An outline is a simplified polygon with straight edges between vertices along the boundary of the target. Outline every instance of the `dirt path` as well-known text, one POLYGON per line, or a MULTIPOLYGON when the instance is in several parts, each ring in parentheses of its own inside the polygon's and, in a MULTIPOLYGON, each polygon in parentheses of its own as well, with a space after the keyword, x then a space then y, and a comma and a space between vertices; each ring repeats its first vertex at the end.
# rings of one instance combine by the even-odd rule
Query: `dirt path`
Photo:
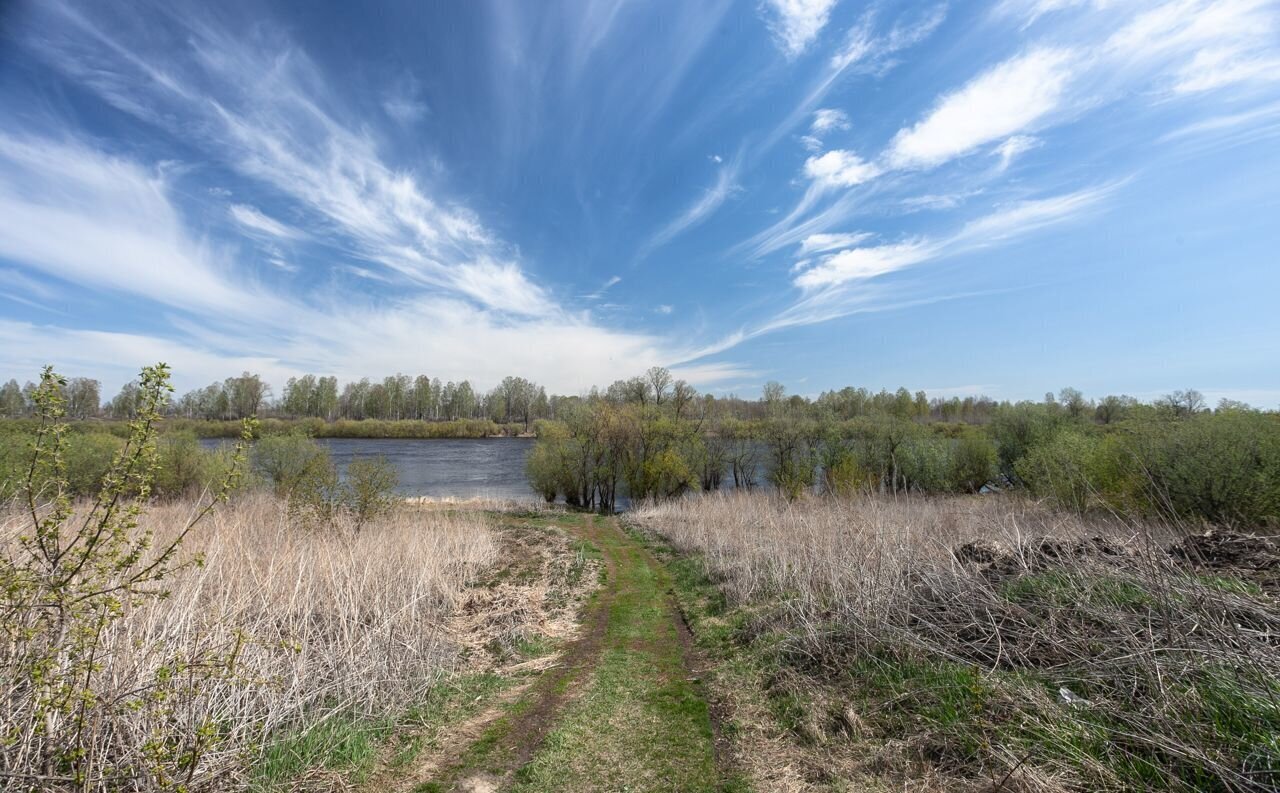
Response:
POLYGON ((696 676, 692 648, 672 599, 670 572, 612 518, 566 518, 558 523, 598 549, 604 561, 606 580, 584 611, 581 632, 519 697, 495 714, 482 733, 441 766, 434 778, 419 780, 415 791, 521 791, 712 791, 724 789, 723 770, 717 768, 711 715, 696 676))

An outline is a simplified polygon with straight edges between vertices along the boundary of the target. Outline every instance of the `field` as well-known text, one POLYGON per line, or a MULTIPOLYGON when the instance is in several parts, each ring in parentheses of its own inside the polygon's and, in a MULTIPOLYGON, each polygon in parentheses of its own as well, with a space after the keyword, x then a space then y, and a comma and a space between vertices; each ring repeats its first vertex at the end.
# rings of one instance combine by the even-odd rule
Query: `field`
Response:
MULTIPOLYGON (((1103 501, 1035 501, 1025 489, 979 496, 858 488, 742 489, 644 500, 624 518, 553 505, 405 501, 392 496, 397 472, 383 460, 349 465, 344 478, 316 442, 301 436, 267 436, 252 448, 206 453, 192 440, 156 435, 154 402, 95 468, 54 424, 35 435, 0 522, 0 778, 17 790, 363 790, 370 791, 785 790, 1271 790, 1280 785, 1280 547, 1266 535, 1110 511, 1103 501)), ((629 470, 670 486, 679 461, 666 454, 629 470)))
MULTIPOLYGON (((181 550, 185 559, 203 558, 162 583, 169 596, 123 603, 123 617, 108 624, 90 667, 79 667, 93 693, 83 717, 76 707, 49 708, 39 679, 62 680, 79 661, 66 651, 41 660, 37 641, 20 630, 36 621, 39 604, 6 602, 9 634, 0 661, 5 777, 18 780, 28 773, 42 778, 41 787, 59 787, 57 765, 49 760, 66 728, 56 721, 79 722, 77 741, 105 772, 170 767, 192 789, 263 786, 332 753, 359 751, 370 738, 360 726, 397 718, 458 669, 460 644, 448 633, 473 580, 497 563, 500 547, 485 513, 400 509, 355 533, 337 528, 327 532, 305 531, 292 521, 284 502, 259 491, 231 501, 197 526, 181 550), (196 763, 184 765, 179 755, 204 741, 196 763), (40 708, 47 722, 33 725, 28 716, 40 708)), ((155 531, 155 549, 192 516, 194 500, 153 505, 135 532, 155 531)), ((6 514, 0 539, 7 558, 22 558, 17 536, 30 531, 28 517, 16 510, 6 514)))
POLYGON ((736 755, 756 789, 993 789, 1060 791, 1109 789, 1264 790, 1280 784, 1280 607, 1276 602, 1280 557, 1275 543, 1259 537, 1056 512, 1019 497, 808 499, 792 503, 757 491, 688 499, 639 509, 632 522, 666 551, 679 576, 681 602, 701 643, 719 659, 715 682, 739 737, 736 755))

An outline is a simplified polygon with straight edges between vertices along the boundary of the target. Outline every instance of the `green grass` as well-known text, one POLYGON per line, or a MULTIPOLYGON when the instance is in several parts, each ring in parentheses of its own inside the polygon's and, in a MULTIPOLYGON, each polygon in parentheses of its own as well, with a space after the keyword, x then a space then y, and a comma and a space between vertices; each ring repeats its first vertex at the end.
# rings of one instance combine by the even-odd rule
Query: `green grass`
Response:
POLYGON ((391 753, 388 766, 400 769, 408 765, 447 728, 479 710, 485 702, 511 685, 512 681, 492 673, 479 673, 462 676, 436 686, 423 700, 408 707, 398 718, 364 719, 341 713, 332 715, 307 730, 288 733, 268 743, 251 767, 251 789, 263 793, 292 790, 294 782, 311 769, 322 768, 341 771, 349 781, 359 783, 367 780, 376 767, 385 747, 390 743, 391 753))
POLYGON ((251 789, 258 791, 284 791, 292 788, 291 782, 310 769, 321 768, 341 770, 348 773, 353 780, 360 781, 372 770, 382 743, 392 732, 394 726, 387 720, 367 720, 343 714, 333 714, 306 730, 295 732, 268 744, 253 767, 251 789))
MULTIPOLYGON (((458 781, 480 772, 503 773, 513 747, 526 738, 513 732, 544 697, 567 697, 530 761, 516 772, 510 790, 528 793, 587 789, 721 791, 711 746, 712 734, 709 710, 697 683, 689 679, 669 597, 673 579, 664 566, 654 561, 640 544, 618 530, 613 519, 572 514, 553 517, 548 522, 585 536, 573 545, 579 576, 587 560, 598 559, 612 563, 617 579, 608 580, 607 622, 598 660, 582 669, 574 669, 518 700, 471 745, 445 778, 426 783, 419 790, 447 790, 458 781)), ((596 593, 586 608, 588 616, 607 606, 603 592, 596 593)), ((600 564, 602 578, 607 576, 607 565, 600 564)))
POLYGON ((1206 575, 1194 575, 1195 580, 1209 588, 1228 593, 1253 597, 1260 597, 1264 594, 1264 590, 1258 583, 1233 576, 1223 575, 1206 575))
POLYGON ((1097 574, 1082 575, 1070 574, 1060 570, 1050 570, 1045 572, 1027 574, 1006 582, 999 588, 1004 597, 1015 603, 1047 605, 1055 607, 1068 607, 1079 604, 1094 606, 1112 606, 1132 610, 1141 610, 1154 606, 1156 601, 1151 594, 1134 582, 1109 575, 1097 574))
POLYGON ((603 551, 616 559, 618 574, 602 656, 581 697, 574 701, 531 762, 520 770, 513 790, 525 793, 585 789, 713 791, 719 788, 711 748, 711 727, 708 708, 695 683, 688 679, 667 593, 672 583, 670 574, 623 534, 606 528, 603 551))

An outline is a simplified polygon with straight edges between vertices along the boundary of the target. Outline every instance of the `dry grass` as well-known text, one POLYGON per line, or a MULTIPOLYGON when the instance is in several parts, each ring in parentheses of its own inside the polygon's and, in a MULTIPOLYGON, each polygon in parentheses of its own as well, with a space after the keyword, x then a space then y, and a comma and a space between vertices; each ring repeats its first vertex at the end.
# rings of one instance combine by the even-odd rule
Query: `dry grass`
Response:
POLYGON ((645 507, 635 519, 697 559, 740 621, 735 641, 768 649, 773 667, 765 676, 774 713, 811 751, 819 780, 836 769, 918 780, 935 776, 993 787, 1046 790, 1119 789, 1252 790, 1280 784, 1280 608, 1273 595, 1280 558, 1268 541, 1226 537, 1226 544, 1254 552, 1202 558, 1196 550, 1219 549, 1223 535, 1184 540, 1181 528, 1067 515, 1018 498, 808 499, 793 504, 764 493, 728 493, 645 507))
MULTIPOLYGON (((182 553, 203 555, 204 566, 187 569, 168 582, 170 596, 135 608, 112 626, 97 664, 95 687, 102 703, 127 699, 132 688, 178 658, 198 658, 242 643, 232 674, 214 676, 193 693, 162 707, 148 707, 133 713, 102 707, 104 717, 92 722, 88 744, 100 767, 133 765, 150 736, 216 724, 219 739, 192 776, 190 788, 226 790, 247 785, 247 768, 264 742, 319 722, 328 714, 383 717, 419 700, 455 662, 455 646, 445 631, 469 582, 494 561, 497 544, 483 514, 402 508, 355 533, 340 527, 320 534, 291 527, 283 501, 253 493, 223 506, 193 533, 182 553)), ((0 736, 10 735, 28 689, 13 671, 0 668, 0 736)), ((158 545, 189 518, 195 504, 176 503, 152 507, 143 520, 156 531, 158 545)), ((41 771, 26 767, 27 746, 4 744, 3 771, 9 775, 41 771)), ((0 530, 0 546, 12 553, 16 534, 26 528, 20 515, 9 513, 0 530)), ((146 787, 142 780, 114 788, 146 787)), ((0 665, 10 658, 0 647, 0 665)))

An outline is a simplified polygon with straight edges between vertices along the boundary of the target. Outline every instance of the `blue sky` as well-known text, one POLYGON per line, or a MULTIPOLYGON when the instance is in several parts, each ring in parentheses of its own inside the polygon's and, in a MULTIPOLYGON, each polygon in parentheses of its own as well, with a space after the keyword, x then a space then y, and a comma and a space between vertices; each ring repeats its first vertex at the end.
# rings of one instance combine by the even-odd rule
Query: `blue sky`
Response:
POLYGON ((566 394, 665 364, 704 390, 754 395, 771 378, 805 395, 848 384, 1023 399, 1071 384, 1094 396, 1121 392, 1149 398, 1185 386, 1273 407, 1280 397, 1280 4, 1273 0, 1008 0, 992 3, 861 3, 844 0, 383 3, 0 3, 0 375, 31 378, 45 361, 116 388, 145 362, 167 360, 185 389, 249 369, 276 383, 303 371, 353 378, 403 372, 491 385, 506 374, 524 375, 566 394))

